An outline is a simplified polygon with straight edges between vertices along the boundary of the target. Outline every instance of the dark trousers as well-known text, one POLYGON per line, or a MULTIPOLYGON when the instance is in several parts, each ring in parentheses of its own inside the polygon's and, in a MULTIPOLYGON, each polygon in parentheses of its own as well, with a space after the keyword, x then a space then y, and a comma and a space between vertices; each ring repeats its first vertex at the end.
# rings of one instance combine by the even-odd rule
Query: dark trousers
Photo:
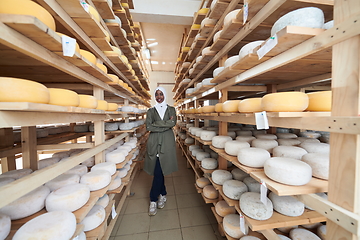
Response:
POLYGON ((153 178, 152 187, 150 191, 150 201, 154 202, 158 201, 158 198, 161 193, 161 195, 165 195, 167 194, 164 180, 164 176, 162 171, 160 163, 159 158, 157 158, 154 171, 154 176, 153 178))

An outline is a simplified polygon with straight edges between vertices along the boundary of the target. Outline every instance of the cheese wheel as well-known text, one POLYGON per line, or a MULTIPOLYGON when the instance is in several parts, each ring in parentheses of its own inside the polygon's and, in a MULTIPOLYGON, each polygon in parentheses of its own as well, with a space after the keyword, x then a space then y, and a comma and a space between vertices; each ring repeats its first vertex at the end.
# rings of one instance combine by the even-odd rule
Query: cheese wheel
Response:
POLYGON ((56 31, 55 21, 51 14, 44 8, 38 4, 32 1, 28 0, 17 0, 9 1, 4 0, 0 1, 0 13, 10 14, 29 15, 33 16, 37 18, 48 27, 54 31, 56 31))
POLYGON ((276 133, 277 138, 280 139, 294 139, 298 137, 296 134, 290 133, 276 133))
POLYGON ((253 219, 258 220, 266 220, 270 218, 272 216, 273 212, 273 205, 270 199, 266 198, 267 205, 263 204, 260 200, 260 193, 250 192, 246 192, 241 195, 239 202, 240 208, 243 213, 247 216, 253 219))
POLYGON ((89 125, 87 124, 81 124, 79 125, 75 125, 74 128, 74 132, 79 132, 77 133, 82 132, 88 132, 89 130, 89 125))
POLYGON ((301 144, 301 143, 298 139, 294 139, 290 138, 292 139, 279 139, 277 140, 280 147, 281 146, 292 146, 301 144))
POLYGON ((218 103, 216 104, 215 105, 215 112, 223 112, 223 103, 218 103))
POLYGON ((26 102, 41 103, 48 104, 50 99, 50 94, 48 89, 42 84, 33 81, 15 78, 4 77, 0 77, 0 102, 26 102))
POLYGON ((128 170, 126 168, 122 168, 117 170, 119 172, 118 175, 120 178, 124 178, 127 174, 128 170))
POLYGON ((289 235, 291 239, 296 240, 300 240, 304 239, 309 240, 321 240, 317 235, 308 230, 300 228, 296 228, 296 229, 291 230, 289 235))
MULTIPOLYGON (((230 56, 232 57, 227 58, 224 64, 224 68, 227 68, 231 66, 237 62, 239 61, 239 56, 237 55, 233 56, 230 56)), ((237 100, 240 101, 242 100, 237 100)))
POLYGON ((105 170, 109 172, 112 175, 116 173, 116 164, 112 162, 101 162, 103 163, 99 163, 95 165, 91 168, 91 171, 105 170))
POLYGON ((44 208, 45 204, 45 200, 48 195, 49 195, 50 191, 51 190, 47 187, 45 186, 41 186, 12 202, 5 206, 1 208, 0 209, 0 213, 8 216, 12 219, 10 220, 15 220, 27 217, 39 211, 44 208))
POLYGON ((232 138, 229 136, 214 136, 212 139, 212 144, 214 147, 223 149, 225 147, 225 143, 228 141, 232 141, 232 138))
POLYGON ((250 148, 250 144, 247 142, 243 142, 235 140, 231 140, 233 141, 229 141, 225 142, 225 144, 224 149, 226 153, 232 156, 237 156, 240 149, 246 148, 250 148))
POLYGON ((191 29, 192 30, 199 30, 201 26, 200 24, 192 24, 191 29))
POLYGON ((118 104, 116 103, 108 103, 108 107, 107 111, 117 111, 118 109, 118 104))
POLYGON ((260 238, 253 236, 244 236, 239 239, 240 240, 262 240, 260 238))
POLYGON ((73 185, 80 182, 80 176, 76 174, 62 174, 57 177, 53 179, 46 183, 44 184, 51 190, 49 191, 54 191, 58 189, 66 186, 73 185))
POLYGON ((33 172, 33 170, 25 168, 25 169, 12 170, 7 172, 5 172, 0 175, 0 178, 7 177, 17 179, 21 178, 28 175, 33 172))
POLYGON ((78 94, 79 99, 79 103, 78 107, 94 109, 96 109, 98 104, 97 100, 94 96, 78 94))
POLYGON ((293 226, 281 227, 277 228, 278 230, 284 233, 289 233, 292 229, 297 228, 298 228, 298 225, 293 226))
POLYGON ((128 153, 127 151, 122 150, 116 150, 105 154, 105 161, 107 162, 111 162, 117 164, 125 161, 126 157, 128 153))
POLYGON ((228 100, 223 103, 222 108, 223 112, 229 113, 238 112, 238 105, 240 101, 241 103, 241 100, 228 100))
POLYGON ((94 205, 94 206, 89 212, 86 216, 81 223, 82 224, 84 225, 84 232, 90 231, 98 227, 105 219, 106 214, 105 210, 102 206, 98 205, 94 205))
POLYGON ((240 59, 248 55, 254 53, 252 54, 257 54, 252 51, 257 47, 261 45, 265 42, 264 40, 260 40, 258 41, 254 41, 249 43, 245 45, 240 49, 239 54, 240 59))
POLYGON ((318 139, 314 138, 303 137, 299 137, 295 139, 299 140, 301 143, 305 142, 320 143, 320 141, 318 139))
POLYGON ((7 239, 5 238, 9 235, 11 227, 11 220, 9 216, 2 214, 0 214, 0 239, 7 239))
POLYGON ((118 123, 116 122, 107 122, 103 125, 105 125, 104 128, 105 126, 105 131, 114 131, 118 130, 118 123))
POLYGON ((110 191, 119 188, 122 183, 121 177, 117 176, 109 185, 108 190, 110 190, 110 191))
POLYGON ((273 149, 273 157, 280 157, 293 158, 299 160, 301 160, 304 155, 308 153, 307 152, 305 149, 299 147, 291 146, 278 146, 273 149))
POLYGON ((209 9, 210 8, 201 8, 200 11, 199 9, 197 13, 200 14, 204 14, 208 13, 209 9))
POLYGON ((265 162, 264 167, 264 171, 267 176, 274 181, 289 185, 298 186, 307 184, 311 180, 312 176, 312 171, 311 167, 307 163, 294 159, 290 158, 276 157, 272 157, 265 162))
POLYGON ((84 165, 78 165, 74 167, 66 172, 64 173, 67 174, 75 174, 81 176, 87 173, 88 170, 86 166, 84 165))
POLYGON ((90 191, 95 191, 103 188, 107 186, 111 181, 111 174, 106 170, 97 170, 85 174, 81 177, 80 182, 81 183, 87 185, 90 189, 90 191))
POLYGON ((257 148, 262 148, 272 153, 273 149, 274 148, 278 146, 278 142, 276 140, 268 139, 256 139, 251 142, 251 146, 257 148))
POLYGON ((199 148, 195 149, 194 148, 191 152, 192 156, 194 156, 195 157, 197 153, 202 152, 204 152, 204 150, 199 148))
POLYGON ((89 187, 83 184, 74 183, 74 184, 62 187, 50 193, 47 197, 45 202, 46 210, 50 212, 51 211, 56 211, 61 210, 68 211, 72 212, 80 208, 86 204, 90 197, 90 191, 89 187))
POLYGON ((95 165, 95 157, 94 156, 82 162, 81 164, 88 167, 93 167, 91 166, 95 165))
POLYGON ((86 235, 84 231, 80 232, 74 239, 79 240, 86 240, 86 235))
POLYGON ((331 111, 332 95, 332 91, 323 91, 319 92, 307 93, 308 99, 309 97, 309 105, 306 111, 331 111))
POLYGON ((277 136, 273 134, 256 134, 256 138, 259 139, 277 139, 277 136))
POLYGON ((326 231, 327 233, 326 229, 327 229, 326 225, 322 225, 318 227, 317 230, 317 235, 323 240, 327 239, 326 238, 326 231))
POLYGON ((237 180, 228 180, 223 183, 223 193, 229 198, 235 200, 239 200, 241 195, 245 192, 249 191, 248 190, 247 186, 242 182, 237 180))
POLYGON ((71 156, 70 155, 70 152, 68 151, 59 151, 61 152, 57 152, 52 155, 52 157, 57 157, 61 159, 67 157, 71 156))
POLYGON ((216 169, 218 165, 218 161, 216 159, 212 158, 204 158, 203 160, 202 158, 201 164, 202 168, 210 170, 215 169, 216 169))
POLYGON ((48 88, 50 95, 49 105, 50 104, 54 105, 67 106, 73 106, 75 107, 79 106, 80 101, 77 93, 73 91, 65 89, 52 88, 48 88))
POLYGON ((223 170, 218 169, 213 172, 212 171, 211 177, 214 183, 218 184, 219 185, 223 185, 224 182, 232 179, 232 175, 229 171, 223 170))
POLYGON ((204 106, 203 109, 203 113, 211 113, 215 112, 215 106, 204 106))
POLYGON ((196 181, 196 185, 201 188, 205 188, 204 187, 211 184, 210 180, 208 178, 202 177, 203 178, 198 178, 196 181))
POLYGON ((52 165, 60 161, 60 158, 54 157, 56 158, 52 157, 51 158, 47 158, 39 160, 38 163, 38 169, 41 169, 52 165))
POLYGON ((279 240, 291 240, 291 239, 283 235, 279 234, 276 235, 281 239, 279 240))
POLYGON ((219 39, 222 32, 222 30, 220 30, 216 32, 213 37, 213 42, 215 42, 219 39))
POLYGON ((14 178, 6 177, 1 177, 0 180, 0 187, 12 182, 16 180, 14 178))
POLYGON ((226 67, 217 67, 219 68, 215 68, 213 71, 213 76, 214 78, 218 76, 225 68, 226 67))
POLYGON ((100 63, 96 63, 96 67, 97 67, 106 74, 107 74, 108 71, 106 66, 100 63))
POLYGON ((237 14, 241 11, 241 9, 237 9, 235 10, 234 10, 230 12, 225 16, 223 26, 224 24, 224 28, 231 24, 233 19, 236 19, 237 14))
POLYGON ((204 152, 197 152, 196 155, 196 160, 201 161, 205 158, 210 158, 210 153, 206 152, 202 151, 204 152))
POLYGON ((334 20, 330 20, 332 21, 329 21, 325 23, 324 22, 323 29, 329 29, 333 27, 334 25, 334 20))
MULTIPOLYGON (((252 131, 248 130, 238 130, 240 131, 236 131, 236 134, 239 136, 252 136, 252 131)), ((255 139, 255 138, 256 137, 252 138, 255 139)))
POLYGON ((312 153, 330 153, 330 145, 326 143, 316 143, 308 142, 304 142, 300 144, 300 147, 304 148, 307 152, 312 153))
POLYGON ((13 238, 13 240, 28 240, 35 239, 58 240, 66 240, 71 239, 75 232, 76 228, 76 218, 74 214, 70 212, 66 211, 53 211, 38 216, 25 223, 25 224, 18 229, 13 238))
POLYGON ((198 145, 190 145, 189 147, 189 151, 191 151, 195 149, 199 149, 201 147, 198 145))
POLYGON ((261 112, 262 110, 261 104, 262 98, 248 98, 250 99, 245 99, 239 102, 238 107, 238 111, 242 113, 246 113, 261 112))
POLYGON ((190 127, 189 130, 192 135, 196 135, 196 131, 201 130, 203 130, 201 128, 197 127, 190 127))
POLYGON ((235 214, 236 212, 236 210, 234 206, 229 206, 226 201, 223 200, 218 202, 215 205, 215 210, 218 215, 222 217, 226 217, 224 216, 231 214, 235 214))
POLYGON ((211 185, 208 185, 203 188, 203 193, 206 198, 211 199, 217 199, 219 195, 217 190, 211 185))
POLYGON ((244 184, 248 187, 248 191, 251 192, 255 192, 260 193, 260 187, 261 187, 259 182, 256 181, 256 180, 249 176, 249 177, 244 178, 243 180, 244 184))
POLYGON ((227 214, 223 219, 223 226, 224 230, 230 237, 238 239, 243 236, 244 236, 244 234, 240 229, 240 216, 237 214, 227 214))
POLYGON ((96 109, 107 111, 108 109, 108 105, 107 101, 103 100, 97 100, 98 103, 96 109))
POLYGON ((238 153, 237 154, 237 158, 240 163, 246 166, 257 168, 259 168, 263 167, 266 160, 270 158, 270 152, 262 148, 248 147, 250 148, 245 148, 239 149, 238 153))
POLYGON ((86 60, 95 65, 96 65, 96 56, 90 52, 82 49, 80 49, 80 53, 86 60))
POLYGON ((279 93, 275 93, 267 94, 263 96, 261 104, 264 111, 275 112, 301 112, 305 110, 308 106, 309 102, 309 98, 308 97, 305 93, 301 92, 281 92, 279 93))
POLYGON ((303 203, 290 196, 279 196, 275 194, 271 191, 269 194, 269 199, 272 201, 274 210, 278 212, 283 215, 293 217, 300 216, 304 213, 305 207, 303 203))
POLYGON ((96 203, 96 205, 99 205, 103 207, 104 208, 106 208, 108 205, 110 201, 109 195, 107 194, 105 194, 101 197, 100 197, 96 203))
MULTIPOLYGON (((253 136, 244 136, 240 135, 236 137, 236 141, 244 142, 248 142, 250 145, 251 143, 254 139, 257 139, 253 136)), ((238 130, 237 132, 239 132, 238 130)))
POLYGON ((330 155, 327 153, 308 153, 304 155, 303 155, 301 160, 310 165, 312 169, 312 175, 315 177, 322 179, 328 180, 329 178, 330 155))
POLYGON ((248 174, 242 170, 238 168, 234 168, 231 172, 232 176, 233 179, 237 180, 242 181, 247 177, 249 177, 249 174, 248 174))
MULTIPOLYGON (((211 49, 210 51, 211 47, 207 47, 203 49, 201 53, 202 53, 202 56, 213 54, 214 54, 218 53, 215 51, 211 51, 211 49)), ((210 19, 209 23, 211 21, 216 23, 217 20, 213 19, 210 19)), ((214 25, 210 23, 209 25, 214 25)), ((206 18, 203 20, 204 21, 206 18)))

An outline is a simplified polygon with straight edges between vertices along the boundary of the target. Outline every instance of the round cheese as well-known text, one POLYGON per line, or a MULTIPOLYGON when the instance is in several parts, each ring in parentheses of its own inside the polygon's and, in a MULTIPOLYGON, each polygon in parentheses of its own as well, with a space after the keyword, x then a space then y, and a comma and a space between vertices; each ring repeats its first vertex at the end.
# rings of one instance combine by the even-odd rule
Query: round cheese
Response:
POLYGON ((238 168, 234 168, 231 172, 232 176, 233 179, 237 180, 242 181, 247 177, 249 177, 249 174, 248 174, 242 170, 238 168))
POLYGON ((235 140, 231 140, 233 141, 229 141, 225 142, 225 144, 224 149, 226 153, 232 156, 237 156, 240 149, 246 148, 250 148, 250 144, 247 142, 243 142, 235 140))
POLYGON ((81 176, 87 173, 88 171, 87 166, 83 165, 78 165, 74 167, 66 172, 64 173, 67 174, 75 174, 81 176))
POLYGON ((261 103, 262 99, 260 98, 248 98, 250 99, 245 99, 239 102, 238 107, 238 111, 241 113, 246 113, 261 112, 262 110, 261 103))
POLYGON ((109 185, 108 190, 113 190, 119 188, 122 183, 121 177, 119 176, 117 176, 109 185))
POLYGON ((73 185, 79 183, 80 179, 80 176, 76 174, 62 174, 57 177, 53 179, 46 183, 44 184, 51 190, 49 191, 54 191, 58 189, 66 186, 73 185))
POLYGON ((217 190, 211 185, 208 185, 203 188, 203 194, 206 198, 211 199, 217 199, 219 195, 217 190))
POLYGON ((328 180, 329 178, 330 155, 327 153, 308 153, 304 155, 303 155, 301 160, 310 165, 312 169, 312 175, 315 177, 322 179, 328 180))
POLYGON ((96 56, 90 52, 82 49, 80 49, 80 53, 86 60, 95 65, 96 65, 96 56))
POLYGON ((224 230, 230 237, 238 239, 244 235, 240 229, 240 216, 237 214, 227 214, 223 219, 223 226, 224 230))
POLYGON ((202 9, 198 10, 198 14, 207 14, 209 10, 209 8, 200 8, 202 9))
POLYGON ((208 170, 216 169, 218 165, 218 161, 216 159, 212 158, 206 158, 202 159, 201 163, 201 167, 208 170))
POLYGON ((102 64, 97 62, 96 64, 96 68, 97 67, 106 74, 107 74, 108 71, 106 66, 102 64))
POLYGON ((272 153, 273 149, 274 148, 278 146, 278 142, 276 140, 268 139, 256 139, 251 142, 251 146, 257 148, 262 148, 272 153))
POLYGON ((73 91, 65 89, 52 88, 48 88, 50 95, 49 105, 50 104, 54 105, 67 106, 73 106, 75 107, 79 106, 80 101, 77 93, 73 91))
POLYGON ((108 109, 108 105, 107 101, 103 100, 97 100, 98 103, 96 109, 107 111, 108 109))
MULTIPOLYGON (((0 77, 0 102, 26 102, 41 103, 48 104, 50 99, 50 94, 48 89, 42 84, 33 81, 15 78, 4 77, 0 77)), ((6 2, 5 0, 1 2, 6 2)))
POLYGON ((332 96, 332 92, 330 91, 323 91, 319 92, 307 93, 307 95, 309 98, 309 105, 306 111, 331 111, 332 96))
POLYGON ((261 187, 260 183, 256 181, 256 180, 249 176, 249 177, 244 178, 243 180, 244 184, 248 187, 248 191, 251 192, 255 192, 260 193, 260 187, 261 187))
POLYGON ((198 178, 196 181, 196 185, 201 188, 205 188, 204 187, 211 184, 210 180, 208 178, 202 177, 203 178, 198 178))
POLYGON ((236 141, 247 142, 250 144, 251 144, 251 142, 255 139, 256 139, 255 137, 251 136, 244 136, 240 135, 236 137, 236 141))
POLYGON ((90 231, 98 227, 105 219, 106 214, 105 210, 102 206, 98 205, 94 205, 94 206, 89 212, 80 224, 83 224, 84 226, 84 230, 85 232, 90 231))
POLYGON ((214 136, 212 139, 212 144, 215 148, 219 148, 223 149, 225 147, 225 143, 228 141, 232 141, 232 138, 229 136, 214 136))
POLYGON ((295 138, 300 141, 300 143, 306 142, 319 143, 321 142, 317 139, 315 138, 301 137, 297 137, 299 138, 295 138))
POLYGON ((236 19, 237 14, 241 11, 241 9, 238 9, 234 10, 230 12, 225 16, 224 21, 224 28, 231 24, 233 19, 236 19))
POLYGON ((322 225, 318 227, 317 230, 317 235, 323 240, 327 239, 326 238, 326 225, 322 225))
POLYGON ((217 67, 219 68, 215 68, 213 71, 213 76, 214 78, 220 74, 225 68, 223 67, 217 67))
POLYGON ((96 9, 90 5, 88 4, 87 4, 89 9, 89 13, 93 18, 95 20, 99 23, 100 23, 100 16, 96 9))
MULTIPOLYGON (((248 130, 238 130, 240 131, 236 131, 236 134, 239 136, 252 136, 252 131, 248 130)), ((255 139, 254 137, 253 139, 255 139)))
POLYGON ((261 104, 264 111, 275 112, 301 112, 305 110, 308 106, 309 102, 309 98, 308 97, 305 93, 301 92, 278 92, 280 93, 275 93, 267 94, 263 96, 261 104))
POLYGON ((283 227, 277 228, 277 229, 282 232, 285 233, 289 233, 292 229, 297 228, 298 228, 298 225, 296 225, 294 226, 283 227))
POLYGON ((292 139, 279 139, 277 140, 280 147, 281 146, 292 146, 301 144, 301 143, 298 139, 294 139, 290 138, 292 139))
POLYGON ((262 240, 260 238, 253 236, 244 236, 239 239, 240 240, 262 240))
POLYGON ((9 235, 11 227, 11 220, 9 216, 2 214, 0 214, 0 239, 7 239, 5 238, 9 235))
POLYGON ((300 144, 300 147, 304 148, 307 152, 312 153, 325 153, 329 154, 330 152, 330 145, 327 143, 316 143, 308 142, 304 142, 300 144))
POLYGON ((333 27, 334 25, 334 21, 332 20, 330 21, 329 21, 325 23, 324 22, 323 29, 329 29, 333 27))
POLYGON ((305 229, 300 228, 296 228, 296 229, 291 230, 289 235, 291 239, 298 240, 306 239, 307 240, 322 240, 319 237, 310 231, 305 229))
MULTIPOLYGON (((224 64, 224 68, 227 68, 231 66, 237 62, 239 61, 239 56, 237 55, 233 56, 232 56, 228 58, 227 58, 224 64)), ((242 100, 237 100, 240 101, 242 100)), ((237 109, 236 112, 238 111, 237 109)))
POLYGON ((112 175, 116 173, 116 164, 112 162, 101 162, 103 163, 99 163, 95 165, 91 168, 91 171, 105 170, 109 172, 112 175))
POLYGON ((218 103, 216 104, 215 105, 215 112, 223 112, 223 103, 218 103))
POLYGON ((277 182, 283 183, 284 184, 298 186, 307 184, 311 180, 312 176, 312 170, 310 166, 306 163, 295 159, 290 158, 276 157, 272 157, 265 162, 264 169, 265 174, 271 179, 277 182))
POLYGON ((224 216, 231 214, 235 214, 236 212, 236 210, 234 206, 229 206, 226 201, 223 200, 218 202, 215 205, 215 210, 218 215, 222 217, 226 217, 224 216))
POLYGON ((118 109, 118 104, 116 103, 108 103, 108 111, 117 111, 118 109))
POLYGON ((204 152, 204 150, 199 148, 195 149, 194 148, 191 152, 192 156, 196 156, 196 154, 200 152, 204 152))
POLYGON ((224 182, 232 179, 232 175, 229 171, 225 170, 221 170, 219 169, 212 172, 211 177, 214 183, 218 184, 219 185, 223 185, 224 182))
POLYGON ((111 162, 116 164, 125 161, 126 157, 128 153, 127 151, 121 150, 123 151, 117 150, 110 152, 105 154, 105 161, 107 162, 111 162))
POLYGON ((83 165, 87 167, 93 167, 91 166, 95 165, 95 157, 94 156, 82 162, 81 165, 83 165))
POLYGON ((302 131, 304 132, 300 132, 300 136, 303 137, 310 138, 315 138, 313 139, 318 138, 322 135, 320 133, 311 131, 302 131))
POLYGON ((12 202, 5 206, 1 208, 0 209, 0 213, 8 216, 12 219, 10 220, 15 220, 27 217, 39 211, 44 208, 45 204, 45 200, 48 195, 50 194, 50 189, 45 186, 41 186, 12 202))
POLYGON ((191 151, 195 149, 199 149, 201 147, 198 145, 190 145, 189 147, 189 151, 191 151))
POLYGON ((38 169, 41 169, 52 165, 60 161, 60 158, 56 157, 50 157, 52 158, 47 158, 39 160, 38 163, 38 169))
POLYGON ((243 194, 242 194, 239 201, 240 208, 243 213, 247 216, 253 219, 258 220, 266 220, 270 218, 272 216, 273 212, 273 206, 271 200, 268 198, 266 198, 267 204, 263 204, 260 200, 260 193, 251 192, 247 192, 243 194))
POLYGON ((62 152, 57 152, 52 155, 52 157, 56 158, 55 157, 61 158, 59 159, 65 158, 70 156, 70 152, 68 151, 60 151, 62 152))
POLYGON ((229 198, 235 200, 239 200, 241 195, 245 192, 249 191, 248 190, 247 186, 242 182, 237 180, 228 180, 223 183, 223 193, 229 198))
POLYGON ((307 229, 312 229, 310 230, 315 229, 317 228, 322 224, 318 222, 319 223, 314 223, 299 225, 307 229))
POLYGON ((230 113, 238 112, 238 105, 241 100, 228 100, 223 103, 222 108, 223 112, 230 113))
POLYGON ((266 150, 262 148, 248 147, 250 148, 243 148, 238 151, 237 158, 240 163, 246 166, 252 167, 259 168, 263 167, 266 160, 270 158, 270 153, 266 150))
POLYGON ((105 131, 114 131, 118 130, 118 123, 116 122, 107 122, 103 125, 105 125, 104 128, 105 126, 105 131))
POLYGON ((196 153, 196 160, 201 161, 205 158, 210 158, 210 153, 208 152, 200 152, 196 153))
POLYGON ((90 190, 88 186, 81 184, 76 183, 74 184, 62 187, 50 193, 47 197, 45 202, 46 210, 50 212, 51 211, 56 211, 61 210, 68 211, 72 212, 80 208, 86 204, 90 197, 90 190))
MULTIPOLYGON (((213 78, 206 78, 202 80, 203 87, 204 86, 209 85, 216 85, 216 83, 215 83, 210 82, 214 79, 213 78)), ((211 106, 209 107, 214 107, 215 106, 211 106)), ((210 106, 206 106, 208 107, 210 106)))
POLYGON ((78 94, 79 99, 79 103, 78 107, 94 109, 96 109, 98 104, 97 100, 94 96, 78 94))
POLYGON ((200 26, 201 24, 201 28, 205 27, 205 25, 215 25, 217 21, 217 19, 211 19, 207 17, 208 18, 205 18, 202 20, 200 26))
POLYGON ((192 30, 199 30, 201 26, 200 24, 192 24, 191 29, 192 30))
POLYGON ((216 42, 220 37, 222 30, 220 30, 216 32, 213 37, 213 42, 216 42))
POLYGON ((18 229, 13 238, 13 240, 26 240, 35 239, 58 240, 66 240, 71 239, 75 232, 76 228, 76 218, 74 214, 70 212, 66 211, 53 211, 38 216, 25 223, 25 224, 18 229))
POLYGON ((296 134, 290 133, 276 133, 277 138, 280 139, 294 139, 298 137, 296 134))
POLYGON ((301 160, 304 155, 308 153, 307 152, 305 149, 299 147, 291 146, 278 146, 273 149, 273 157, 279 157, 292 158, 296 159, 301 160))
POLYGON ((273 192, 269 192, 269 199, 272 201, 274 210, 278 212, 283 215, 292 217, 301 216, 304 212, 305 208, 303 203, 290 196, 279 196, 273 193, 273 192))
POLYGON ((106 170, 95 170, 97 171, 92 171, 83 175, 80 180, 80 183, 87 185, 90 189, 90 191, 95 191, 103 188, 107 186, 111 181, 111 174, 106 170))
POLYGON ((124 178, 127 174, 128 170, 126 168, 122 168, 117 170, 119 172, 118 175, 120 178, 124 178))
POLYGON ((81 231, 83 232, 81 232, 73 239, 80 240, 86 240, 86 236, 85 232, 81 231))
POLYGON ((106 208, 108 205, 110 201, 109 195, 107 194, 105 194, 101 197, 100 197, 96 203, 96 205, 99 205, 103 207, 104 208, 106 208))
POLYGON ((264 43, 266 41, 260 40, 258 41, 254 41, 249 43, 245 45, 240 49, 239 54, 240 59, 248 55, 253 53, 255 54, 257 54, 253 52, 254 49, 264 43))
POLYGON ((258 139, 277 139, 277 136, 273 134, 257 134, 256 137, 258 139))
POLYGON ((12 182, 15 181, 15 178, 5 177, 1 177, 0 180, 0 187, 12 182))
POLYGON ((192 94, 195 90, 195 88, 190 88, 186 89, 185 94, 186 92, 186 95, 192 94))
MULTIPOLYGON (((211 51, 211 49, 210 51, 211 47, 207 47, 202 50, 202 54, 203 56, 211 54, 215 54, 218 52, 214 51, 211 51)), ((214 19, 210 19, 211 21, 215 21, 216 23, 216 20, 214 19)))

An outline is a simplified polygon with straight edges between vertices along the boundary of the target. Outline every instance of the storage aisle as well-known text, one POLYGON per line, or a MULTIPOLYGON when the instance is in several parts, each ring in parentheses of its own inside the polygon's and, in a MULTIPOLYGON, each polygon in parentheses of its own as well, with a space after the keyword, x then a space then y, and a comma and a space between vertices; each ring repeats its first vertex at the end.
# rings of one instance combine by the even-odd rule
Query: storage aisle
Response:
POLYGON ((162 209, 158 209, 157 215, 151 217, 148 215, 149 199, 149 192, 153 178, 143 171, 139 172, 134 181, 132 191, 135 195, 127 198, 111 236, 110 240, 156 240, 160 239, 169 240, 209 240, 226 239, 221 237, 217 229, 218 227, 216 220, 210 208, 212 204, 206 204, 200 195, 196 191, 194 184, 195 179, 193 170, 186 167, 186 158, 181 155, 181 149, 177 146, 177 154, 179 171, 166 176, 167 200, 166 206, 162 209))

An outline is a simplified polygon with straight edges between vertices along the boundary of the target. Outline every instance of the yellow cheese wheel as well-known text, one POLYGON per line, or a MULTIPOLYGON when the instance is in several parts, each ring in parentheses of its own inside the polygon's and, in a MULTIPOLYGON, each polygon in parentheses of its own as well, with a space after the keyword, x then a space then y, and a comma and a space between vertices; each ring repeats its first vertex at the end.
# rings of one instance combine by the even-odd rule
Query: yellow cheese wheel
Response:
POLYGON ((120 86, 124 86, 124 82, 123 81, 119 79, 118 82, 118 83, 120 86))
POLYGON ((223 103, 217 103, 215 106, 215 112, 223 112, 223 103))
POLYGON ((108 109, 106 110, 111 111, 117 111, 118 107, 118 104, 116 103, 108 103, 108 109))
POLYGON ((215 112, 215 106, 203 106, 203 113, 211 113, 215 112))
POLYGON ((0 0, 0 13, 10 14, 14 14, 29 15, 34 16, 37 18, 47 26, 54 31, 56 30, 55 22, 53 17, 52 16, 48 11, 38 4, 33 1, 29 0, 0 0))
POLYGON ((106 66, 100 63, 96 63, 96 66, 102 70, 103 72, 107 74, 108 71, 106 66))
POLYGON ((49 104, 55 105, 66 106, 71 106, 78 107, 80 102, 78 94, 75 92, 70 90, 57 88, 48 88, 48 89, 50 93, 50 97, 49 104))
POLYGON ((193 24, 191 27, 191 29, 196 30, 200 29, 201 25, 199 24, 193 24))
POLYGON ((186 52, 190 50, 190 47, 182 47, 182 52, 186 52))
POLYGON ((4 77, 0 77, 0 102, 26 102, 41 103, 48 104, 50 99, 50 94, 48 88, 42 84, 33 81, 15 78, 4 77))
POLYGON ((128 59, 125 55, 121 55, 121 58, 125 64, 128 64, 128 59))
POLYGON ((299 112, 303 111, 307 108, 309 103, 309 99, 307 95, 305 93, 301 92, 282 92, 278 93, 273 93, 263 96, 261 104, 264 111, 275 112, 299 112))
POLYGON ((120 57, 122 54, 122 52, 118 47, 112 46, 111 47, 113 51, 114 52, 118 54, 120 57))
POLYGON ((239 102, 242 100, 228 100, 223 103, 222 108, 223 112, 229 113, 238 112, 238 108, 239 102))
POLYGON ((108 109, 108 105, 107 101, 103 100, 97 100, 98 104, 96 108, 97 109, 107 111, 108 109))
POLYGON ((107 74, 109 78, 110 77, 114 83, 118 83, 119 81, 119 79, 117 75, 113 74, 107 74))
POLYGON ((121 3, 121 6, 125 8, 129 8, 129 4, 127 3, 121 3))
POLYGON ((98 103, 97 99, 93 96, 89 95, 85 95, 79 94, 79 105, 78 107, 94 109, 98 108, 97 107, 98 103))
POLYGON ((308 93, 307 95, 309 98, 309 105, 307 109, 305 110, 310 111, 331 111, 332 96, 332 92, 330 91, 322 91, 318 92, 308 93))
POLYGON ((90 5, 88 5, 89 9, 89 12, 92 17, 93 15, 93 17, 96 21, 100 23, 100 16, 98 12, 95 8, 90 5))
POLYGON ((111 38, 110 40, 110 36, 109 33, 105 30, 104 29, 105 36, 105 40, 108 42, 110 42, 111 38))
POLYGON ((128 84, 127 83, 123 83, 123 86, 126 90, 128 88, 128 84))
MULTIPOLYGON (((76 45, 75 52, 80 53, 80 48, 77 42, 76 41, 76 45)), ((67 36, 67 35, 57 32, 56 33, 60 36, 67 36)))
POLYGON ((203 8, 199 10, 198 13, 199 14, 204 14, 208 13, 209 9, 210 8, 203 8))
POLYGON ((94 64, 96 64, 96 59, 95 55, 88 51, 81 49, 80 50, 80 54, 86 59, 90 62, 94 64))
POLYGON ((261 104, 262 98, 250 98, 241 101, 238 106, 238 111, 242 113, 246 113, 261 112, 262 110, 261 104))

